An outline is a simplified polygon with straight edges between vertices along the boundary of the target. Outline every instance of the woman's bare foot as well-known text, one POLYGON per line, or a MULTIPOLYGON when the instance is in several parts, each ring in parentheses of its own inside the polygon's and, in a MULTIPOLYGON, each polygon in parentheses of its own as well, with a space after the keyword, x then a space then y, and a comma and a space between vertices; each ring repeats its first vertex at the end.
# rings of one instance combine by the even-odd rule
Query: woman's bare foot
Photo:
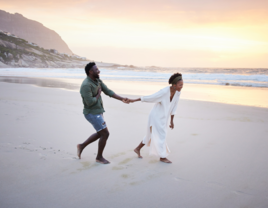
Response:
POLYGON ((110 162, 104 158, 103 157, 101 158, 96 158, 96 162, 103 164, 109 164, 110 162))
POLYGON ((134 151, 138 156, 138 158, 143 158, 140 154, 140 149, 136 149, 138 148, 134 149, 134 151))
POLYGON ((77 147, 77 155, 80 160, 81 158, 81 154, 84 148, 83 148, 81 144, 78 144, 77 147))
POLYGON ((161 161, 165 163, 173 163, 171 161, 166 158, 160 158, 160 162, 161 161))

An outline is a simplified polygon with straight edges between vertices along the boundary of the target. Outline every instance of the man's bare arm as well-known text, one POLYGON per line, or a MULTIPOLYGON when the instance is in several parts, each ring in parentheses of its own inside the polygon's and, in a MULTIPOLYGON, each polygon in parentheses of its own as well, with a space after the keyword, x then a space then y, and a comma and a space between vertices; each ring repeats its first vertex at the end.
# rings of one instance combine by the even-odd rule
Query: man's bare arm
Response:
POLYGON ((127 99, 128 101, 128 98, 124 98, 120 96, 115 93, 114 93, 112 97, 123 102, 128 104, 127 99))

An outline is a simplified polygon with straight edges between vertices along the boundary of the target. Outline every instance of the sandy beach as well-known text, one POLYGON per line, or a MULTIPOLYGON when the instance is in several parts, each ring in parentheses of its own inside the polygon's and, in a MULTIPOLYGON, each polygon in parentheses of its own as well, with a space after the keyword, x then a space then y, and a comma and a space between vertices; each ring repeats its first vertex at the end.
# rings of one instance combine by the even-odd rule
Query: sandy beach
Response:
MULTIPOLYGON (((0 82, 0 182, 0 208, 31 208, 88 207, 92 208, 115 207, 165 207, 206 208, 268 208, 268 165, 267 161, 268 153, 268 108, 255 107, 258 103, 251 106, 226 104, 219 101, 212 102, 193 100, 188 99, 189 94, 186 86, 182 93, 185 97, 180 100, 175 120, 175 129, 169 130, 167 140, 171 152, 169 159, 174 163, 170 164, 161 163, 157 157, 148 155, 149 148, 145 147, 142 151, 143 159, 138 159, 133 150, 140 142, 145 134, 148 116, 153 104, 137 103, 128 105, 103 95, 104 107, 106 111, 104 115, 109 129, 110 135, 104 155, 112 164, 104 165, 95 163, 96 152, 98 143, 96 142, 87 147, 83 152, 81 161, 76 156, 76 145, 82 142, 94 132, 93 128, 84 118, 82 112, 82 103, 80 95, 77 91, 70 91, 52 87, 48 88, 25 84, 0 82)), ((268 97, 259 97, 265 107, 264 100, 268 97)), ((129 93, 128 97, 137 97, 129 93)), ((110 82, 110 88, 114 89, 110 82)))

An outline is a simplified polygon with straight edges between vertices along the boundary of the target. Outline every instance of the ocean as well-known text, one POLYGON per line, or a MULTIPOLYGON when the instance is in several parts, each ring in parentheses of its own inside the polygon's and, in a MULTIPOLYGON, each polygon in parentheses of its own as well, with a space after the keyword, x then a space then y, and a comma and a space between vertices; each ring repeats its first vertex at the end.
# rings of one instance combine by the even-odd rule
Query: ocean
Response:
MULTIPOLYGON (((131 81, 168 82, 169 77, 174 73, 178 72, 182 73, 183 77, 185 83, 198 84, 225 85, 252 87, 268 87, 268 69, 258 68, 233 68, 235 69, 227 68, 172 68, 150 67, 99 67, 100 71, 100 78, 104 80, 118 80, 131 81)), ((49 78, 57 78, 80 79, 85 78, 85 73, 83 68, 68 68, 64 69, 54 68, 0 68, 0 76, 32 77, 49 78)))

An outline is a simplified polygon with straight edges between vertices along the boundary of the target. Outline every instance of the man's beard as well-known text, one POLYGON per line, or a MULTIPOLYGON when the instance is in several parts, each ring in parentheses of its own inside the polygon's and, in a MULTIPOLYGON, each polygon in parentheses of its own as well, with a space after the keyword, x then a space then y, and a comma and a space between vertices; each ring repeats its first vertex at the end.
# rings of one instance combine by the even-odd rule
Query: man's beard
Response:
POLYGON ((99 80, 99 74, 96 74, 95 73, 94 78, 98 78, 99 80))

